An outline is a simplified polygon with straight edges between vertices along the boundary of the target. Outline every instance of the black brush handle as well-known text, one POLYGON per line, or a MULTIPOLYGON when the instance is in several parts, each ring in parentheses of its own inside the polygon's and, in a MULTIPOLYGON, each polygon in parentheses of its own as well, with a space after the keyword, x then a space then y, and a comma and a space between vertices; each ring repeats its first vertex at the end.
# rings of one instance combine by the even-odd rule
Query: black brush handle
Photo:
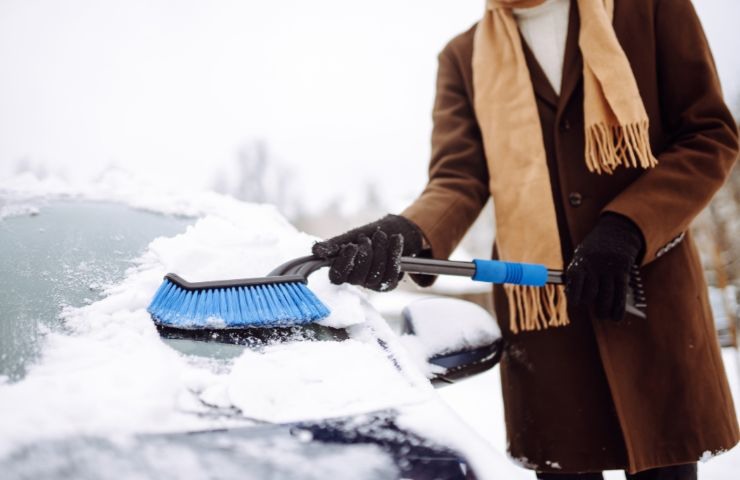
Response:
POLYGON ((183 289, 189 291, 199 291, 217 289, 224 289, 251 286, 298 282, 302 283, 306 283, 306 278, 299 275, 290 275, 270 277, 264 277, 233 279, 196 282, 189 282, 178 275, 173 273, 167 273, 164 278, 179 286, 183 289))
POLYGON ((493 283, 503 283, 541 286, 545 284, 562 284, 564 280, 563 272, 559 270, 548 269, 542 265, 492 260, 457 261, 432 259, 413 257, 401 257, 401 270, 408 273, 435 275, 447 275, 468 277, 478 281, 493 283))
MULTIPOLYGON (((408 273, 460 276, 491 283, 509 283, 533 285, 556 284, 563 284, 563 272, 559 270, 551 270, 541 265, 477 259, 471 262, 432 259, 413 257, 401 257, 401 270, 408 273), (501 275, 492 275, 499 272, 501 275)), ((323 259, 313 256, 306 256, 291 260, 281 265, 268 274, 268 277, 295 275, 306 277, 317 270, 331 264, 332 259, 323 259)))

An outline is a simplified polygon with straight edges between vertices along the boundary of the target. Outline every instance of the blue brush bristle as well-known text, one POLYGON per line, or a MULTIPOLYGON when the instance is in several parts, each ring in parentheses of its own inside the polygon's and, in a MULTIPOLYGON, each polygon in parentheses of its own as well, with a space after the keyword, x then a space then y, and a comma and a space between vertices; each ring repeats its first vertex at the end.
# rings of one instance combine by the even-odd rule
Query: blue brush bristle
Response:
POLYGON ((166 278, 155 295, 147 310, 158 324, 183 328, 238 328, 284 326, 305 324, 319 320, 329 315, 329 309, 301 282, 279 283, 199 290, 187 290, 166 278))

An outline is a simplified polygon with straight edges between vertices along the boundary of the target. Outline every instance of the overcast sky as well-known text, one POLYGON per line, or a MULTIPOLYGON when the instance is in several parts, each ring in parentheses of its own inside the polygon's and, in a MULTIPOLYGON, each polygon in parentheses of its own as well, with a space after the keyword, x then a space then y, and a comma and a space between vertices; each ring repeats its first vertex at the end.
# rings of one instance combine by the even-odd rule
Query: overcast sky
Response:
MULTIPOLYGON (((281 0, 0 0, 0 177, 10 174, 22 157, 74 179, 91 177, 110 165, 117 165, 166 185, 185 189, 210 187, 218 171, 230 165, 239 146, 257 137, 266 140, 275 158, 300 179, 295 185, 315 206, 335 197, 357 198, 358 185, 374 180, 396 197, 418 193, 426 177, 437 54, 447 40, 476 21, 482 12, 483 0, 281 0)), ((716 56, 728 100, 736 105, 740 99, 740 0, 695 0, 716 56)))

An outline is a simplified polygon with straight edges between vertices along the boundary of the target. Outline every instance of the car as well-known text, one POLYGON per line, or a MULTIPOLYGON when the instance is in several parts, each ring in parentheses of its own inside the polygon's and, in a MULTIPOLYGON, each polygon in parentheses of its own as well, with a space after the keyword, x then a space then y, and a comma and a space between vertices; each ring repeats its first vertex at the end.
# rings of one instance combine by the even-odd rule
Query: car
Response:
POLYGON ((404 332, 394 332, 358 288, 332 285, 320 272, 313 275, 308 286, 333 310, 329 318, 314 325, 232 332, 219 330, 187 332, 155 327, 145 310, 165 272, 175 270, 194 280, 262 275, 284 260, 304 253, 314 239, 292 228, 272 207, 208 196, 208 212, 184 215, 161 214, 151 205, 133 208, 120 201, 106 202, 81 196, 3 199, 7 216, 0 221, 0 294, 3 306, 0 366, 0 465, 4 478, 249 478, 463 479, 521 477, 521 472, 446 406, 431 384, 447 384, 495 366, 502 348, 494 321, 478 307, 450 299, 424 299, 406 308, 404 332), (452 345, 432 333, 444 323, 452 345))

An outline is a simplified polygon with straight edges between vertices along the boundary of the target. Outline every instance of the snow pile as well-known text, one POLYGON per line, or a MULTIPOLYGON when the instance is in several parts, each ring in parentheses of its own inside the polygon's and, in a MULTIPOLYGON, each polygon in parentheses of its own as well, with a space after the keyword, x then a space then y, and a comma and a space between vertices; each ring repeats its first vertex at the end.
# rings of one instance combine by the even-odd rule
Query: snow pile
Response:
POLYGON ((349 415, 380 410, 406 403, 411 399, 423 400, 426 396, 400 375, 378 347, 352 339, 341 342, 307 342, 298 344, 276 345, 261 352, 246 351, 235 363, 225 381, 209 386, 199 396, 207 403, 218 406, 234 406, 254 417, 272 422, 286 422, 349 415), (351 396, 345 393, 346 388, 352 390, 351 396))
POLYGON ((709 450, 705 450, 702 454, 698 460, 699 462, 704 463, 705 463, 720 455, 724 454, 728 452, 728 450, 719 450, 714 452, 709 450))
POLYGON ((488 312, 478 305, 467 301, 446 297, 427 297, 416 300, 404 309, 403 316, 413 322, 413 334, 404 334, 401 338, 402 343, 414 360, 417 367, 429 378, 445 372, 444 368, 428 362, 430 358, 448 353, 475 349, 492 344, 500 335, 500 331, 495 321, 488 312))
POLYGON ((199 428, 206 427, 197 418, 185 414, 188 394, 181 379, 189 367, 184 359, 161 343, 144 312, 123 311, 112 314, 103 314, 85 331, 77 325, 74 335, 54 333, 48 335, 42 358, 20 382, 0 386, 0 422, 3 426, 3 433, 0 437, 0 456, 25 444, 47 438, 58 438, 80 434, 102 434, 113 436, 129 433, 199 428))
POLYGON ((489 313, 477 304, 458 299, 437 297, 421 299, 407 306, 403 314, 413 321, 414 334, 424 346, 428 358, 446 353, 479 348, 492 344, 494 340, 501 336, 499 328, 489 313))

